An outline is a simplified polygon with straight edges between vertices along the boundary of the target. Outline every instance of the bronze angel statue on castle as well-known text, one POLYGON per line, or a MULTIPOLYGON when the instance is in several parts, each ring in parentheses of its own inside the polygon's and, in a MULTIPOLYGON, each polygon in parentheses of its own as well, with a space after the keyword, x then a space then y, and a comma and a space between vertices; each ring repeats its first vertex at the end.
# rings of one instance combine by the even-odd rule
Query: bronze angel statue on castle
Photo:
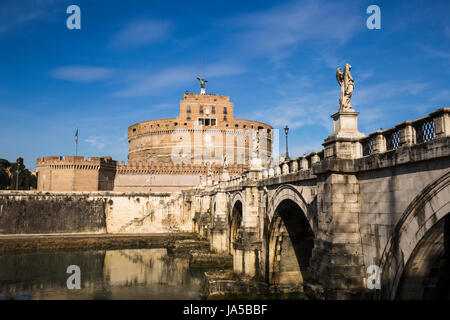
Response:
POLYGON ((353 111, 350 99, 351 99, 354 86, 354 80, 350 72, 351 66, 352 65, 346 64, 344 68, 343 72, 341 72, 341 68, 339 67, 336 72, 336 77, 337 81, 341 88, 341 93, 339 103, 339 112, 344 112, 353 111))

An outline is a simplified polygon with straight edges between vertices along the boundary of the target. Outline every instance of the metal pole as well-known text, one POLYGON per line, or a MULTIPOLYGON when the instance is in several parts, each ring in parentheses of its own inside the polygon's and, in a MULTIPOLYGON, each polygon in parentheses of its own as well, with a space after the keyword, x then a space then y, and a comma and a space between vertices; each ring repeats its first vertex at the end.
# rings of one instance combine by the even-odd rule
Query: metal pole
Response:
POLYGON ((16 190, 20 190, 18 188, 19 169, 19 164, 17 163, 16 178, 16 190))
POLYGON ((288 134, 286 134, 286 160, 290 159, 289 158, 288 149, 288 134))
POLYGON ((286 137, 286 160, 289 160, 288 147, 288 133, 289 129, 287 125, 286 126, 284 129, 286 137))

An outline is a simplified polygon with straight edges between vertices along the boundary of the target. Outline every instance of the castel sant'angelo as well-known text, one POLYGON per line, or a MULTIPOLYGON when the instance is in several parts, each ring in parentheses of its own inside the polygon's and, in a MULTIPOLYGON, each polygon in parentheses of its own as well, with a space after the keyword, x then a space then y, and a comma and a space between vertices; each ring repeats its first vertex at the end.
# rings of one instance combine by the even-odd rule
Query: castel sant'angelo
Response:
POLYGON ((201 94, 185 92, 180 104, 180 113, 178 117, 140 122, 130 126, 128 130, 129 153, 127 163, 118 163, 110 157, 90 157, 86 160, 84 156, 62 156, 42 157, 37 159, 38 189, 52 191, 90 191, 103 190, 126 191, 176 191, 192 188, 202 184, 213 183, 225 175, 234 176, 246 171, 255 157, 261 166, 268 166, 271 160, 272 140, 272 127, 264 123, 234 118, 234 106, 229 97, 216 94, 207 94, 205 90, 206 80, 198 78, 201 86, 201 94))

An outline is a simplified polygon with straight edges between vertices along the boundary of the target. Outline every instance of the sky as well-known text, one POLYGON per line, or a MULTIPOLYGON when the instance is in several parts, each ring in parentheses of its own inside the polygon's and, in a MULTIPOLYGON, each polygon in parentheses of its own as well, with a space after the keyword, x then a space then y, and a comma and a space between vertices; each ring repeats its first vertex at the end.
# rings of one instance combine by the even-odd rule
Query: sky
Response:
MULTIPOLYGON (((265 122, 279 129, 289 125, 289 153, 291 157, 321 150, 324 139, 332 133, 332 114, 338 111, 340 89, 335 77, 336 69, 350 63, 355 84, 352 100, 353 108, 359 112, 359 130, 366 134, 382 128, 387 129, 403 121, 417 119, 441 107, 450 106, 450 1, 326 1, 322 0, 278 1, 220 1, 130 0, 126 1, 0 0, 0 157, 14 162, 19 156, 24 158, 26 166, 34 171, 37 157, 75 154, 74 133, 79 129, 79 156, 110 156, 119 161, 126 161, 128 152, 127 127, 138 122, 178 116, 179 103, 185 91, 200 92, 196 78, 201 72, 203 55, 207 93, 228 95, 235 105, 235 117, 265 122), (81 30, 69 30, 66 25, 68 5, 78 5, 81 10, 81 30), (375 4, 380 7, 381 29, 368 29, 366 23, 371 14, 366 13, 367 6, 375 4)), ((280 131, 280 149, 285 150, 284 135, 280 131)))

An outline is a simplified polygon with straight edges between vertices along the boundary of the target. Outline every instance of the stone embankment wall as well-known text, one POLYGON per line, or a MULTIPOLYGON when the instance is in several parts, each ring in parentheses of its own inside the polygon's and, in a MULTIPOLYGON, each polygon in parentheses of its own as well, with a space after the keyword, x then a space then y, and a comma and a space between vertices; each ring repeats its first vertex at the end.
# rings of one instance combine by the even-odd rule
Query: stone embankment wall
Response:
POLYGON ((190 212, 190 206, 183 205, 183 201, 187 198, 181 193, 134 193, 112 192, 50 192, 28 191, 0 191, 0 234, 37 234, 60 233, 159 233, 179 231, 192 232, 192 220, 190 212))

